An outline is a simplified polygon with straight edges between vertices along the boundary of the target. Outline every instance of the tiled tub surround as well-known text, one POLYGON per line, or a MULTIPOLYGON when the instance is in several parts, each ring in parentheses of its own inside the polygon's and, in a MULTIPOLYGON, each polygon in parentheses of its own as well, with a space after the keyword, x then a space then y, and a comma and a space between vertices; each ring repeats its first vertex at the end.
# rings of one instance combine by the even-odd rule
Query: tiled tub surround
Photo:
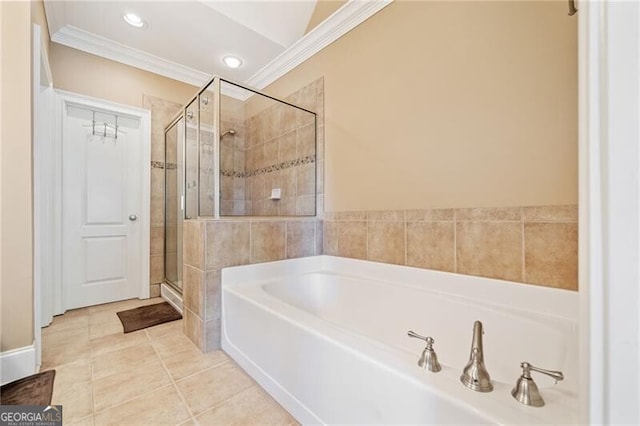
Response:
POLYGON ((324 233, 323 254, 431 269, 573 290, 578 290, 577 269, 578 236, 577 206, 573 205, 554 206, 416 210, 325 213, 323 225, 324 233))
POLYGON ((188 220, 184 222, 183 268, 183 312, 185 333, 204 353, 220 348, 220 289, 221 269, 230 266, 244 265, 317 255, 322 253, 322 222, 315 218, 225 218, 217 220, 188 220))

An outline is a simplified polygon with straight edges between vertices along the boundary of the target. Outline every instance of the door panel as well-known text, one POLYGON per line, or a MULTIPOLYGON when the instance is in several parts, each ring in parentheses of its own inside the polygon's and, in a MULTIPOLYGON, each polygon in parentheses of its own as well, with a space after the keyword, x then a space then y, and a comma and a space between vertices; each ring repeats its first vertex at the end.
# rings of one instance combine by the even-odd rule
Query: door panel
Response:
POLYGON ((113 237, 92 237, 84 239, 85 269, 85 281, 87 284, 92 283, 100 283, 111 280, 120 280, 125 279, 126 271, 127 243, 125 236, 117 236, 113 237))
POLYGON ((142 158, 142 135, 138 121, 127 119, 115 138, 115 130, 104 124, 115 126, 116 122, 115 114, 93 112, 81 107, 67 106, 63 138, 63 289, 67 310, 136 297, 139 293, 143 272, 141 268, 141 232, 139 222, 131 219, 142 214, 142 186, 140 162, 142 158))
POLYGON ((123 225, 125 218, 127 179, 125 167, 126 161, 125 142, 121 140, 113 142, 111 140, 101 141, 99 137, 89 137, 86 143, 86 176, 84 184, 84 197, 86 201, 86 210, 85 225, 96 224, 116 224, 123 225))

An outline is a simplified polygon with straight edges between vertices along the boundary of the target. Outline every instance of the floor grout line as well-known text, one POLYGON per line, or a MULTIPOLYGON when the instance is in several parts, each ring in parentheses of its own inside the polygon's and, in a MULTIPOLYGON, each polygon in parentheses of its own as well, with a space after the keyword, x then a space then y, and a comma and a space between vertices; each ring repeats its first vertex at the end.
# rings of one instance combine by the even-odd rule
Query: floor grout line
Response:
MULTIPOLYGON (((159 390, 165 387, 170 388, 171 384, 166 384, 146 391, 142 393, 138 394, 132 398, 104 408, 93 412, 94 418, 94 424, 95 422, 95 415, 103 412, 107 410, 119 407, 127 403, 142 397, 148 394, 159 390)), ((152 338, 149 335, 145 329, 144 331, 146 336, 149 343, 152 347, 157 356, 159 356, 152 342, 152 338)), ((131 345, 133 346, 118 349, 114 351, 108 352, 106 354, 114 352, 118 350, 124 349, 128 349, 136 345, 131 345)), ((110 375, 99 378, 99 380, 112 376, 110 375)), ((160 359, 164 370, 166 371, 166 368, 162 362, 162 359, 160 359)), ((149 361, 150 360, 146 360, 143 364, 149 361)), ((170 374, 169 376, 170 380, 171 378, 170 374)), ((115 374, 120 374, 118 373, 112 373, 115 374)))
POLYGON ((180 399, 184 405, 191 419, 197 424, 198 424, 192 411, 184 396, 177 385, 177 384, 166 365, 165 361, 160 354, 157 348, 155 343, 149 334, 148 330, 145 330, 145 333, 151 342, 151 345, 160 361, 162 366, 169 378, 180 399))

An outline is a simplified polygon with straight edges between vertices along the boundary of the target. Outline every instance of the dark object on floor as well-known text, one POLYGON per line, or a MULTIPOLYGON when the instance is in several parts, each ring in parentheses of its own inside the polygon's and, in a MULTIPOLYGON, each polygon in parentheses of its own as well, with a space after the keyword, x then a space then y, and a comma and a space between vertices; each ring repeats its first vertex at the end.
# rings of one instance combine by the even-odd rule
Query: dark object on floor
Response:
POLYGON ((51 404, 55 374, 55 370, 49 370, 44 372, 38 373, 15 381, 4 385, 0 389, 0 405, 40 405, 47 406, 51 404))
POLYGON ((166 301, 161 303, 145 306, 119 312, 117 314, 124 327, 124 334, 168 322, 181 319, 182 315, 166 301))

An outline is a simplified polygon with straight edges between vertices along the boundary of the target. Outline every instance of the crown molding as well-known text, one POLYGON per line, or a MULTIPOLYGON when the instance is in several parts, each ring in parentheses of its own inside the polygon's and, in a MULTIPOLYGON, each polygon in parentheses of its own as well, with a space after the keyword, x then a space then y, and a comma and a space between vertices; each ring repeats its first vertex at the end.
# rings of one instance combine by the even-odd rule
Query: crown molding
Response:
MULTIPOLYGON (((334 13, 242 84, 255 89, 261 90, 293 69, 393 2, 393 0, 350 0, 334 13)), ((51 40, 57 43, 180 81, 199 87, 207 83, 213 77, 208 74, 125 45, 69 25, 61 28, 52 35, 51 40)), ((228 86, 223 89, 223 94, 242 100, 248 99, 252 94, 238 87, 228 86)))
POLYGON ((357 26, 393 2, 393 0, 375 0, 371 1, 357 0, 350 0, 315 28, 247 80, 246 85, 262 89, 278 79, 357 26))
POLYGON ((57 43, 138 68, 199 87, 206 83, 212 77, 208 74, 156 56, 80 29, 72 26, 64 26, 52 35, 51 40, 57 43))

